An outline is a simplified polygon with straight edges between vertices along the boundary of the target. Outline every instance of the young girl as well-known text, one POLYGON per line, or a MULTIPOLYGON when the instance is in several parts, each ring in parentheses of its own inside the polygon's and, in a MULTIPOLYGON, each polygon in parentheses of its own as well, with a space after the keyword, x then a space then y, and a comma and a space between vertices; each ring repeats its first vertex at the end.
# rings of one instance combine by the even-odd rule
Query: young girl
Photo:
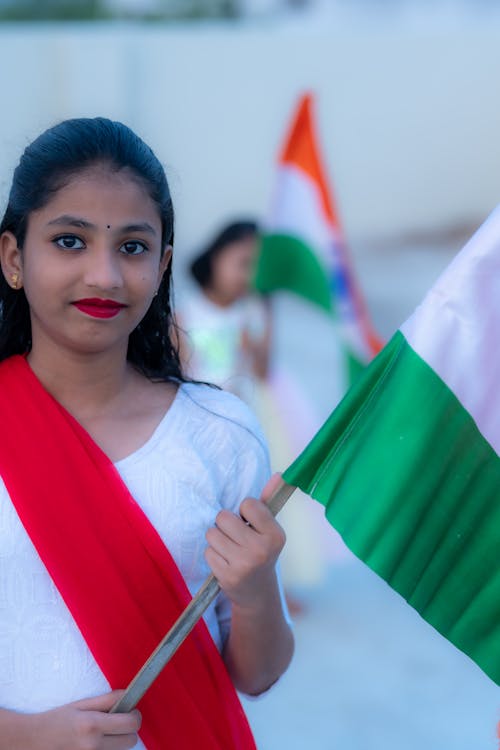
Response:
MULTIPOLYGON (((268 457, 259 429, 245 406, 234 396, 209 386, 185 382, 173 342, 169 291, 173 233, 173 209, 164 171, 149 147, 124 125, 98 118, 69 120, 43 133, 26 149, 15 172, 7 209, 0 227, 0 422, 0 750, 59 750, 144 748, 148 750, 254 748, 253 740, 234 689, 255 695, 267 689, 285 670, 292 655, 293 641, 274 565, 284 542, 283 531, 259 497, 268 477, 268 457), (142 700, 139 712, 108 714, 125 687, 176 619, 211 569, 223 591, 142 700)), ((270 482, 261 497, 270 495, 270 482)))
POLYGON ((181 340, 181 359, 187 372, 200 379, 215 383, 234 393, 254 408, 258 400, 259 385, 268 375, 270 352, 271 329, 269 309, 262 299, 252 291, 251 284, 259 240, 257 223, 246 220, 240 220, 227 225, 220 230, 207 247, 190 265, 191 274, 196 284, 191 293, 185 295, 176 313, 179 327, 187 333, 181 340))

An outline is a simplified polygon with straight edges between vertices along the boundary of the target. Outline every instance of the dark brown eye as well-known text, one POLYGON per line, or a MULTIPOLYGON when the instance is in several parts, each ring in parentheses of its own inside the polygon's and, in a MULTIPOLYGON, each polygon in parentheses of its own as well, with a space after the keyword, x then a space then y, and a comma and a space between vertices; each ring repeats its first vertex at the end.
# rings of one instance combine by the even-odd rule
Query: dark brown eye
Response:
POLYGON ((73 235, 64 235, 59 237, 55 238, 54 243, 59 247, 70 250, 74 250, 81 249, 85 247, 84 242, 79 238, 73 235))
POLYGON ((148 251, 148 247, 143 243, 139 241, 129 241, 125 243, 121 246, 120 251, 128 255, 136 255, 141 254, 148 251))

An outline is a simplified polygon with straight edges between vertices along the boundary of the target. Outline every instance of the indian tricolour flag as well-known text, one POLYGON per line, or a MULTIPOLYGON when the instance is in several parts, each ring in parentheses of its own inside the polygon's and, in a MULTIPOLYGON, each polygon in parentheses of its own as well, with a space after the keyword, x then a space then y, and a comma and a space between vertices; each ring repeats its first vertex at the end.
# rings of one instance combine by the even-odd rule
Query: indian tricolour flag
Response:
POLYGON ((263 294, 285 289, 291 291, 335 317, 346 360, 345 390, 353 378, 381 347, 373 331, 351 266, 333 199, 326 180, 314 127, 311 94, 301 98, 279 158, 276 184, 257 266, 256 285, 263 294))
POLYGON ((400 593, 434 627, 468 655, 498 684, 500 677, 500 206, 452 262, 420 305, 360 377, 314 439, 283 475, 285 481, 302 489, 325 505, 328 520, 340 532, 349 548, 400 593))

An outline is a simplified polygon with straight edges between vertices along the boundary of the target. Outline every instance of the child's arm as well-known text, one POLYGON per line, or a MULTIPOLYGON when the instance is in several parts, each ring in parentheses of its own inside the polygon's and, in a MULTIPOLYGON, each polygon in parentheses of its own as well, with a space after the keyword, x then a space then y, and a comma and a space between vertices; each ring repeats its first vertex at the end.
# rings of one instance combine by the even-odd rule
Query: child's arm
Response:
POLYGON ((0 709, 0 750, 78 750, 127 750, 134 747, 138 740, 137 732, 140 727, 141 719, 138 710, 127 714, 108 714, 109 710, 122 695, 124 691, 114 691, 94 698, 78 701, 49 711, 32 714, 26 714, 0 709))
POLYGON ((265 300, 262 304, 252 310, 252 315, 251 319, 252 323, 257 322, 258 332, 253 325, 243 329, 241 336, 241 346, 248 358, 253 375, 261 380, 267 379, 269 371, 271 351, 272 333, 272 321, 269 301, 265 300))
MULTIPOLYGON (((206 558, 222 589, 232 601, 231 629, 223 653, 225 662, 237 690, 252 695, 257 695, 272 685, 287 668, 293 653, 293 635, 284 617, 275 569, 276 560, 285 542, 284 532, 263 502, 247 497, 240 506, 240 513, 245 520, 227 510, 220 511, 216 519, 216 525, 207 532, 208 547, 206 551, 206 558)), ((267 484, 261 499, 266 500, 277 482, 274 478, 267 484)))

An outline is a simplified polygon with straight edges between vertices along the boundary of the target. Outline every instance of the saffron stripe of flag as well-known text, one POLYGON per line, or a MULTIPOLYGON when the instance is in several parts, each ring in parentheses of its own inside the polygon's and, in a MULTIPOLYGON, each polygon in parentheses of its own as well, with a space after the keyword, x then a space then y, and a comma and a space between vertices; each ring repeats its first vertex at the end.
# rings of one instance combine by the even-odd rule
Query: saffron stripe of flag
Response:
POLYGON ((336 317, 341 338, 354 373, 380 350, 380 343, 371 326, 362 297, 357 285, 345 244, 336 208, 326 179, 314 126, 312 94, 301 97, 279 160, 277 178, 269 218, 264 235, 256 272, 256 286, 263 294, 279 290, 290 290, 336 317))
POLYGON ((325 506, 327 519, 340 532, 349 548, 400 593, 431 625, 470 657, 495 681, 500 684, 500 347, 500 206, 477 232, 436 283, 423 302, 369 366, 305 450, 283 475, 285 481, 302 489, 325 506))

